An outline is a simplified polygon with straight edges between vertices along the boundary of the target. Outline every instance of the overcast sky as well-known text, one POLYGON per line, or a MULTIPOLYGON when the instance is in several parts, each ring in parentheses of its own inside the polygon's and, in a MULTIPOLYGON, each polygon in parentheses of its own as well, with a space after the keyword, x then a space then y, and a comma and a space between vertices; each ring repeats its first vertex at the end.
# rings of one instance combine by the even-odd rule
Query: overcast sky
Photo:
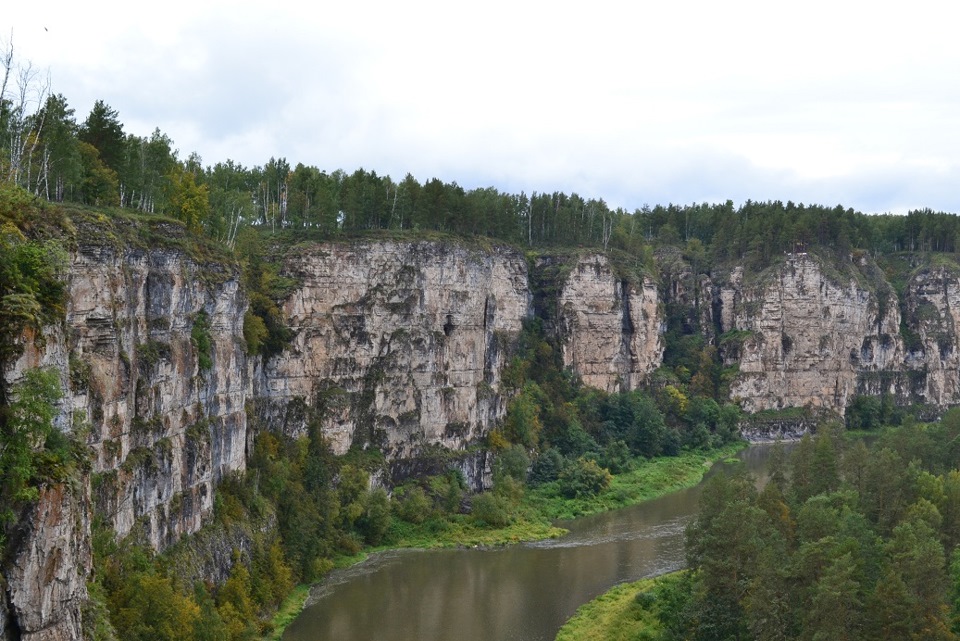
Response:
POLYGON ((247 166, 262 165, 273 155, 327 170, 364 168, 399 179, 409 172, 422 182, 435 177, 469 188, 493 186, 506 192, 563 190, 632 210, 645 204, 764 200, 844 205, 868 213, 925 207, 960 213, 960 50, 955 36, 960 12, 947 2, 669 2, 499 2, 401 1, 275 2, 56 2, 17 2, 0 16, 0 38, 12 37, 17 57, 50 72, 54 92, 64 94, 81 122, 98 98, 118 110, 126 131, 147 137, 157 126, 174 140, 182 158, 196 150, 207 165, 230 158, 247 166))

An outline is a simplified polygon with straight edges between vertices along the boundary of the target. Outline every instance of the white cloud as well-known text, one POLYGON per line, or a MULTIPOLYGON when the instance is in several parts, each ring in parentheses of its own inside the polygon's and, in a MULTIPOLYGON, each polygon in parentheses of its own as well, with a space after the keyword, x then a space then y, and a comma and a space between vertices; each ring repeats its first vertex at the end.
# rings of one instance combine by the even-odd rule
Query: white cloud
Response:
POLYGON ((364 167, 399 179, 409 171, 422 181, 434 176, 469 187, 492 185, 504 190, 573 191, 633 209, 645 203, 769 199, 845 204, 869 212, 924 206, 960 212, 960 196, 952 189, 960 162, 960 86, 953 81, 960 54, 953 45, 952 16, 946 3, 814 2, 791 5, 752 1, 714 2, 489 2, 478 5, 421 0, 414 2, 283 4, 173 2, 147 10, 123 2, 19 4, 10 17, 19 56, 51 69, 55 90, 66 95, 81 120, 98 97, 118 109, 128 131, 147 136, 156 126, 173 138, 182 155, 195 150, 209 163, 230 158, 250 166, 277 156, 327 169, 364 167))

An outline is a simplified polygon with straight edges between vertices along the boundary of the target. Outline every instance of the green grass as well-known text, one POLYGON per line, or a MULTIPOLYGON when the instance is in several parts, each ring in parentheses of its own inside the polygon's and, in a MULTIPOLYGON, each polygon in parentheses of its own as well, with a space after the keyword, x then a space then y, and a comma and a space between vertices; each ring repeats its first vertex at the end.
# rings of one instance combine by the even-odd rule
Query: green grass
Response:
POLYGON ((298 585, 294 589, 281 605, 277 612, 272 619, 269 628, 273 631, 265 638, 271 641, 279 641, 285 629, 301 612, 309 595, 310 589, 309 585, 298 585))
POLYGON ((665 581, 674 581, 679 578, 680 572, 660 577, 619 585, 580 607, 576 612, 561 628, 556 637, 556 641, 622 641, 651 640, 660 639, 660 626, 658 621, 656 600, 651 594, 658 584, 665 581), (637 596, 645 593, 650 594, 647 598, 637 596))
POLYGON ((641 462, 633 471, 614 476, 610 485, 604 492, 592 497, 569 499, 563 496, 557 483, 548 483, 527 493, 523 503, 533 512, 547 519, 569 519, 625 507, 656 498, 675 491, 693 486, 700 482, 714 461, 728 459, 736 452, 746 447, 746 443, 736 443, 708 452, 686 452, 676 457, 664 457, 641 462))

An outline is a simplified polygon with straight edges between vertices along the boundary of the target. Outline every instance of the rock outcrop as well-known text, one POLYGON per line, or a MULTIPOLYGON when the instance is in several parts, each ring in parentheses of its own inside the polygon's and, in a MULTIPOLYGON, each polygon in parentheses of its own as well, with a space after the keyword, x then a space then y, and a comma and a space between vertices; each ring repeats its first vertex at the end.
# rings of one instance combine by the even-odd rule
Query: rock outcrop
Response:
MULTIPOLYGON (((61 430, 85 429, 92 452, 92 473, 72 484, 47 487, 20 527, 21 536, 8 542, 8 557, 13 563, 4 568, 6 620, 1 626, 17 630, 20 639, 79 639, 80 606, 86 600, 86 582, 90 569, 91 496, 94 509, 121 537, 138 528, 145 541, 159 550, 198 528, 212 511, 214 488, 224 474, 245 468, 247 372, 242 330, 246 302, 235 267, 214 260, 200 261, 169 245, 149 248, 122 245, 106 230, 98 229, 83 237, 70 261, 64 324, 46 328, 43 341, 28 343, 19 361, 4 375, 12 385, 31 367, 50 367, 59 372, 64 392, 57 423, 61 430), (205 353, 201 354, 196 343, 204 343, 205 353)), ((180 227, 171 226, 171 236, 184 234, 180 227)))
POLYGON ((904 350, 899 331, 900 318, 895 296, 881 303, 874 291, 851 276, 829 275, 818 258, 802 253, 788 256, 753 285, 745 286, 742 269, 734 270, 728 282, 717 290, 720 330, 734 333, 737 344, 727 361, 739 365, 739 374, 731 387, 731 395, 748 411, 797 407, 826 408, 841 414, 853 395, 857 393, 859 381, 864 374, 885 372, 903 366, 904 350))
POLYGON ((109 246, 80 245, 71 269, 67 317, 67 355, 57 364, 69 371, 72 394, 68 401, 70 412, 80 412, 93 426, 91 442, 94 452, 95 499, 98 512, 108 518, 119 536, 124 536, 140 523, 147 541, 158 549, 199 528, 205 515, 212 511, 214 486, 224 474, 245 468, 247 367, 242 335, 246 299, 235 270, 220 263, 198 263, 178 249, 116 250, 109 246), (195 342, 208 341, 208 353, 201 354, 195 342))
MULTIPOLYGON (((303 244, 287 251, 281 272, 297 284, 281 304, 293 340, 282 353, 264 361, 246 356, 243 328, 247 302, 237 267, 225 259, 193 256, 177 242, 125 244, 110 233, 83 229, 71 258, 65 319, 45 332, 45 341, 32 343, 5 376, 13 384, 29 367, 48 366, 59 372, 65 392, 57 424, 65 431, 85 426, 93 453, 92 471, 74 486, 46 487, 9 542, 0 609, 0 638, 59 640, 78 637, 90 560, 90 513, 102 515, 120 537, 136 531, 157 550, 198 529, 212 510, 215 486, 227 474, 245 469, 247 446, 255 429, 272 429, 295 437, 316 428, 339 454, 354 448, 379 447, 397 477, 458 465, 475 488, 490 484, 489 455, 455 456, 482 440, 504 415, 508 399, 501 376, 526 319, 536 312, 560 345, 564 363, 588 385, 608 391, 637 389, 663 361, 667 306, 686 334, 697 331, 718 348, 726 365, 739 368, 730 393, 748 411, 802 407, 840 414, 856 394, 890 394, 900 403, 923 402, 940 408, 960 401, 960 268, 938 263, 910 274, 902 302, 867 257, 838 267, 809 254, 791 254, 762 274, 745 274, 742 268, 709 276, 691 268, 679 251, 663 251, 661 281, 636 275, 625 277, 600 253, 542 256, 530 268, 521 253, 502 246, 481 247, 462 242, 374 240, 303 244)), ((178 240, 184 230, 161 224, 153 232, 178 240)), ((775 426, 786 433, 799 426, 783 421, 775 426)))
POLYGON ((458 450, 484 436, 506 410, 499 378, 510 347, 518 335, 529 307, 526 261, 519 253, 503 247, 486 250, 455 243, 386 241, 330 243, 300 247, 284 261, 284 273, 297 279, 302 285, 284 302, 283 311, 295 336, 289 348, 263 366, 254 393, 261 408, 260 419, 291 434, 303 433, 311 417, 320 422, 321 430, 337 454, 354 447, 378 446, 390 460, 409 458, 431 444, 458 450))
POLYGON ((566 277, 558 296, 558 333, 561 339, 564 365, 577 373, 585 384, 610 392, 636 389, 660 364, 664 348, 661 335, 662 316, 655 282, 646 277, 634 281, 619 277, 612 270, 609 260, 603 254, 590 254, 579 258, 566 277))
POLYGON ((73 489, 62 485, 45 489, 20 524, 17 539, 10 542, 16 551, 6 575, 6 596, 2 601, 9 611, 6 617, 0 616, 0 638, 11 638, 14 634, 5 634, 5 627, 16 628, 16 638, 22 641, 69 641, 83 638, 81 613, 87 598, 86 583, 92 568, 89 537, 90 507, 86 484, 78 484, 73 489))
POLYGON ((908 281, 904 298, 904 307, 908 322, 906 334, 907 342, 904 361, 888 378, 899 390, 902 397, 940 407, 960 403, 960 272, 956 265, 940 264, 919 269, 908 281))

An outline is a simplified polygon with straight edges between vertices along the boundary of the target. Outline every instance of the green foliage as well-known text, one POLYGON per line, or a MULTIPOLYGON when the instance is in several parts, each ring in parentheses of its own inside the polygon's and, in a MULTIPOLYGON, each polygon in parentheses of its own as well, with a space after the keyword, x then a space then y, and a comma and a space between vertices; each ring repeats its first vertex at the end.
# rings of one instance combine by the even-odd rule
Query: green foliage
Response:
POLYGON ((485 492, 474 497, 472 508, 472 516, 476 519, 491 526, 498 527, 504 527, 508 525, 512 522, 513 518, 509 499, 505 496, 494 492, 485 492))
POLYGON ((499 453, 495 461, 493 471, 495 484, 507 477, 509 477, 521 483, 526 481, 530 460, 524 447, 520 445, 514 445, 499 453))
POLYGON ((418 524, 423 522, 431 515, 432 505, 423 489, 417 485, 409 485, 398 488, 394 493, 393 499, 394 511, 398 517, 408 522, 418 524))
MULTIPOLYGON (((65 290, 62 275, 67 263, 66 254, 61 245, 53 240, 41 241, 28 239, 12 222, 0 220, 0 364, 6 367, 23 352, 22 335, 29 330, 37 339, 41 339, 42 327, 58 319, 64 311, 65 290)), ((0 195, 5 200, 11 194, 16 199, 17 191, 4 189, 0 195)), ((15 204, 8 201, 0 203, 1 209, 16 208, 15 204)))
POLYGON ((244 335, 248 354, 261 354, 266 358, 280 353, 292 338, 292 332, 287 326, 277 302, 288 295, 294 282, 280 275, 277 265, 264 260, 264 249, 261 238, 255 234, 249 234, 242 237, 238 250, 244 261, 244 283, 250 298, 250 307, 244 318, 244 335))
POLYGON ((676 573, 655 579, 645 579, 637 582, 621 584, 579 608, 573 617, 566 622, 557 634, 556 641, 622 641, 645 640, 652 641, 660 638, 661 624, 659 618, 660 611, 659 602, 663 593, 674 586, 680 578, 676 573))
POLYGON ((12 400, 6 410, 6 419, 0 426, 0 544, 11 526, 16 523, 17 512, 24 504, 38 499, 40 486, 46 482, 60 482, 69 477, 78 462, 77 456, 82 454, 73 449, 69 440, 62 436, 53 423, 57 413, 56 404, 62 396, 57 373, 51 369, 33 369, 26 372, 23 379, 12 388, 12 400))
POLYGON ((559 477, 565 463, 563 456, 558 449, 550 448, 545 451, 538 456, 531 469, 529 477, 529 481, 531 485, 535 486, 556 481, 559 477))
POLYGON ((612 478, 610 472, 598 465, 595 461, 580 458, 569 462, 563 467, 558 476, 559 486, 563 494, 569 498, 582 498, 596 495, 608 487, 612 478))
POLYGON ((190 231, 197 233, 201 230, 203 223, 210 217, 209 188, 202 184, 197 184, 194 174, 178 166, 168 178, 169 190, 168 198, 170 215, 182 221, 190 231))
POLYGON ((213 342, 210 330, 210 322, 209 317, 205 311, 201 310, 194 316, 193 323, 191 330, 191 342, 197 354, 198 363, 198 367, 201 372, 209 370, 212 366, 213 342))
POLYGON ((770 484, 758 496, 750 478, 716 476, 707 484, 702 495, 700 516, 688 530, 687 547, 691 585, 683 599, 658 599, 666 638, 711 638, 802 639, 954 639, 955 620, 948 616, 953 597, 947 563, 950 552, 943 542, 956 547, 954 486, 960 476, 955 457, 951 440, 960 434, 960 421, 952 414, 943 425, 908 426, 882 436, 872 449, 844 442, 836 428, 824 427, 814 439, 805 439, 793 451, 789 481, 780 456, 775 457, 770 484))
POLYGON ((262 317, 256 314, 252 311, 248 310, 244 316, 243 333, 246 346, 246 350, 249 355, 254 355, 259 353, 264 349, 265 341, 269 335, 269 331, 262 317))

